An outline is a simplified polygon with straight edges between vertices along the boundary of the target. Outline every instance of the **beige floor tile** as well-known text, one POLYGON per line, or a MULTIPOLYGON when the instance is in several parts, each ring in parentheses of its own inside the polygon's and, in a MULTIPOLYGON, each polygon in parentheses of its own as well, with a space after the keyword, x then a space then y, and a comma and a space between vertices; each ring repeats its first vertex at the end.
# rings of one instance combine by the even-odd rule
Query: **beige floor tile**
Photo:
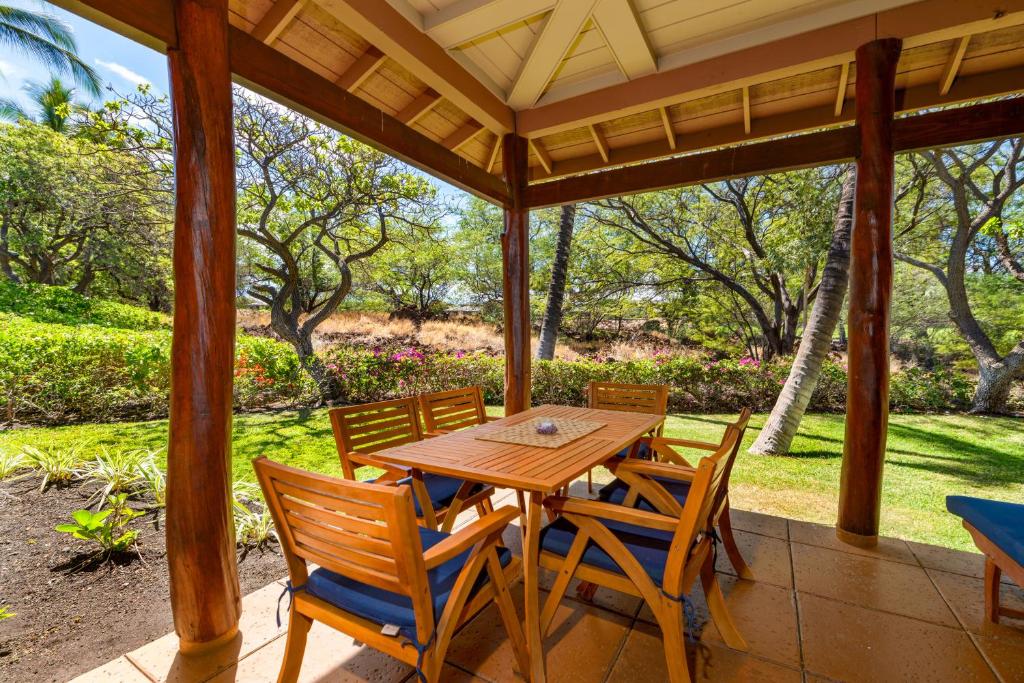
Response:
MULTIPOLYGON (((981 553, 973 552, 966 552, 938 546, 907 541, 908 545, 923 567, 930 569, 935 569, 981 579, 984 577, 984 557, 981 553)), ((1002 582, 1009 585, 1015 585, 1010 577, 1003 575, 1002 582)))
POLYGON ((997 635, 979 635, 971 634, 972 639, 981 651, 991 667, 1006 683, 1024 681, 1024 631, 1019 635, 1004 632, 997 635))
MULTIPOLYGON (((559 608, 544 643, 548 680, 554 683, 561 681, 602 681, 607 674, 630 628, 631 620, 606 610, 573 601, 564 601, 559 608)), ((495 681, 511 680, 510 674, 514 669, 514 657, 496 608, 491 605, 455 636, 449 649, 447 660, 463 669, 475 672, 484 679, 495 681)), ((522 604, 522 589, 518 586, 512 590, 517 606, 522 604)))
POLYGON ((282 626, 278 627, 276 621, 278 599, 282 590, 282 585, 275 582, 245 597, 239 628, 239 635, 233 643, 211 654, 198 657, 185 657, 178 653, 179 638, 172 633, 127 654, 128 658, 153 680, 188 683, 206 679, 227 668, 243 657, 261 647, 284 632, 287 624, 285 603, 281 604, 282 626))
MULTIPOLYGON (((736 530, 734 534, 741 554, 754 573, 755 581, 791 588, 793 581, 789 544, 785 541, 774 537, 736 530)), ((716 567, 719 572, 737 575, 724 548, 719 543, 716 567)))
MULTIPOLYGON (((1003 617, 999 624, 992 624, 984 618, 984 580, 952 573, 929 569, 927 572, 943 597, 948 603, 964 628, 974 633, 1003 637, 1017 642, 1019 647, 1024 651, 1024 620, 1017 620, 1003 617)), ((1001 584, 1001 603, 1007 607, 1024 610, 1024 590, 1011 585, 1001 584)))
POLYGON ((954 627, 959 625, 945 602, 921 567, 862 556, 794 542, 792 546, 796 589, 800 591, 954 627))
MULTIPOLYGON (((319 622, 315 622, 309 634, 299 678, 300 683, 398 683, 406 679, 415 670, 403 663, 370 647, 355 643, 353 639, 319 622)), ((284 655, 286 638, 282 636, 243 659, 237 664, 212 679, 210 683, 271 683, 275 681, 284 655)))
POLYGON ((730 517, 734 529, 765 535, 784 540, 788 540, 789 536, 787 520, 783 518, 756 512, 731 508, 730 517))
POLYGON ((794 520, 789 520, 790 541, 823 547, 842 552, 861 556, 884 559, 919 566, 917 559, 904 540, 886 537, 880 537, 877 547, 868 549, 854 546, 844 543, 837 538, 835 527, 831 526, 794 520))
POLYGON ((150 679, 146 676, 124 656, 117 659, 73 679, 68 683, 150 683, 150 679))
MULTIPOLYGON (((721 646, 705 643, 694 644, 688 641, 685 645, 692 679, 696 681, 713 681, 788 682, 799 683, 801 677, 799 672, 721 646)), ((608 683, 645 683, 668 680, 661 632, 651 624, 639 622, 630 633, 608 679, 608 683)))
POLYGON ((886 681, 993 681, 995 677, 966 633, 960 630, 838 602, 817 596, 799 593, 800 621, 805 666, 808 672, 851 683, 886 681))

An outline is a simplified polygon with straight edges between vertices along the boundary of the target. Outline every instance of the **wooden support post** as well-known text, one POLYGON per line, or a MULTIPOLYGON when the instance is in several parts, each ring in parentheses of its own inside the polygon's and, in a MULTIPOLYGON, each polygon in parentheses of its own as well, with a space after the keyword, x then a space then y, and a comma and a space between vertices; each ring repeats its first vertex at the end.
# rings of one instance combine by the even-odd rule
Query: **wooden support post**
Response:
POLYGON ((841 541, 869 548, 876 544, 879 525, 882 474, 886 445, 889 393, 889 323, 893 273, 892 220, 894 171, 893 132, 895 105, 894 81, 901 45, 900 39, 880 39, 862 46, 856 51, 856 118, 860 140, 860 155, 857 160, 857 182, 855 204, 855 220, 852 233, 849 305, 848 397, 837 534, 841 541))
POLYGON ((529 292, 529 211, 523 202, 527 181, 527 139, 512 134, 504 135, 502 155, 504 173, 511 199, 504 211, 504 229, 502 233, 504 333, 506 366, 505 377, 505 415, 517 414, 531 406, 531 330, 529 292))
POLYGON ((170 432, 168 452, 166 527, 171 606, 182 652, 205 650, 230 642, 236 635, 241 606, 230 495, 232 396, 235 326, 235 193, 232 127, 232 88, 228 54, 228 0, 174 0, 174 14, 178 44, 168 49, 176 172, 176 199, 174 251, 175 302, 171 359, 170 432))

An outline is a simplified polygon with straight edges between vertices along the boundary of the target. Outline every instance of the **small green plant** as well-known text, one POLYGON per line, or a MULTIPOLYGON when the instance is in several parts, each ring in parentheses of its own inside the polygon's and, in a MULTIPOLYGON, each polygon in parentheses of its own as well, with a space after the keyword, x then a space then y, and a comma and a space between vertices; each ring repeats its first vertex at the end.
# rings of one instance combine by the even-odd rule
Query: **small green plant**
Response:
POLYGON ((0 621, 12 618, 17 614, 7 605, 0 605, 0 621))
POLYGON ((233 514, 235 526, 236 543, 247 549, 252 548, 258 548, 264 546, 276 538, 273 522, 269 509, 263 500, 259 487, 255 483, 244 481, 234 481, 232 489, 233 514))
POLYGON ((150 454, 144 450, 126 450, 109 452, 104 448, 96 457, 82 468, 79 474, 86 480, 100 483, 104 486, 90 498, 89 502, 95 499, 105 499, 112 494, 131 493, 141 485, 145 480, 142 470, 142 464, 150 454))
POLYGON ((66 485, 76 477, 83 458, 80 445, 65 449, 51 447, 51 448, 42 449, 32 446, 25 446, 22 451, 32 467, 43 474, 43 478, 40 488, 40 492, 44 492, 49 485, 66 485))
POLYGON ((139 464, 139 471, 144 482, 145 488, 152 496, 157 507, 165 507, 166 503, 166 472, 160 465, 155 453, 151 451, 143 461, 139 464))
POLYGON ((31 464, 24 453, 13 453, 5 451, 0 451, 0 481, 9 478, 19 471, 31 468, 31 464))
POLYGON ((69 534, 79 539, 92 542, 100 546, 100 551, 105 555, 127 551, 136 541, 139 532, 127 528, 128 522, 143 514, 127 506, 127 494, 120 494, 107 496, 108 506, 96 512, 84 509, 75 511, 72 515, 73 524, 60 524, 55 527, 56 531, 69 534))

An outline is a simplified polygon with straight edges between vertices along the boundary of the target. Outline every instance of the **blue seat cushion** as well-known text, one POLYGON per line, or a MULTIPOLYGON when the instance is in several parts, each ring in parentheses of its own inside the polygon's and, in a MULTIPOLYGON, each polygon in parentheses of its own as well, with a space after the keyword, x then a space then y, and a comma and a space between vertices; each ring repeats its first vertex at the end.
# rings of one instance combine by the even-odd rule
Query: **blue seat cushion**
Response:
MULTIPOLYGON (((669 550, 674 535, 670 532, 656 530, 605 519, 599 519, 625 546, 630 553, 637 559, 655 584, 661 586, 664 576, 669 550)), ((563 557, 567 555, 578 531, 576 526, 564 516, 558 518, 542 530, 540 541, 541 549, 563 557)), ((623 571, 606 552, 591 540, 581 559, 583 564, 625 575, 623 571)))
MULTIPOLYGON (((641 441, 639 444, 636 457, 646 460, 650 458, 651 449, 648 443, 641 441)), ((614 455, 620 458, 626 458, 629 454, 632 445, 623 449, 614 455)))
MULTIPOLYGON (((405 637, 414 638, 416 622, 410 598, 348 578, 324 568, 318 568, 311 573, 304 589, 310 594, 341 609, 382 625, 397 625, 405 637)), ((433 607, 435 621, 439 619, 445 607, 458 576, 468 560, 470 549, 427 572, 433 607)), ((449 536, 449 534, 420 527, 419 531, 424 552, 449 536)), ((507 548, 497 548, 502 566, 507 566, 513 557, 507 548)), ((481 573, 471 595, 475 593, 489 581, 486 568, 481 573)))
POLYGON ((974 527, 1019 564, 1024 565, 1024 505, 1020 504, 962 496, 947 496, 946 505, 949 512, 962 518, 974 527))
MULTIPOLYGON (((428 473, 424 473, 423 479, 434 509, 436 510, 449 507, 465 480, 428 473)), ((418 517, 423 515, 421 504, 414 491, 413 497, 415 512, 418 517)), ((407 477, 398 481, 398 485, 412 485, 412 477, 407 477)), ((478 484, 471 489, 471 496, 483 490, 484 485, 478 484)))
MULTIPOLYGON (((604 502, 620 505, 624 503, 629 487, 626 483, 617 478, 610 483, 601 488, 598 492, 598 499, 604 502)), ((684 506, 692 483, 659 477, 653 479, 666 489, 680 504, 684 506)), ((634 507, 640 509, 648 511, 657 511, 643 496, 639 496, 634 507)))

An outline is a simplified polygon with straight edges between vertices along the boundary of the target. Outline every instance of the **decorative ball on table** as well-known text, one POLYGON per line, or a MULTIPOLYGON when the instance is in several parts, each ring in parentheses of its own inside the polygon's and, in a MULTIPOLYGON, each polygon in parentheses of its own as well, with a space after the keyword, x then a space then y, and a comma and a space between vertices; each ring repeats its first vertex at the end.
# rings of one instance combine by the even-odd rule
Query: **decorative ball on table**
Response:
POLYGON ((554 421, 550 420, 541 420, 536 426, 536 431, 538 434, 551 435, 558 433, 558 428, 554 421))

